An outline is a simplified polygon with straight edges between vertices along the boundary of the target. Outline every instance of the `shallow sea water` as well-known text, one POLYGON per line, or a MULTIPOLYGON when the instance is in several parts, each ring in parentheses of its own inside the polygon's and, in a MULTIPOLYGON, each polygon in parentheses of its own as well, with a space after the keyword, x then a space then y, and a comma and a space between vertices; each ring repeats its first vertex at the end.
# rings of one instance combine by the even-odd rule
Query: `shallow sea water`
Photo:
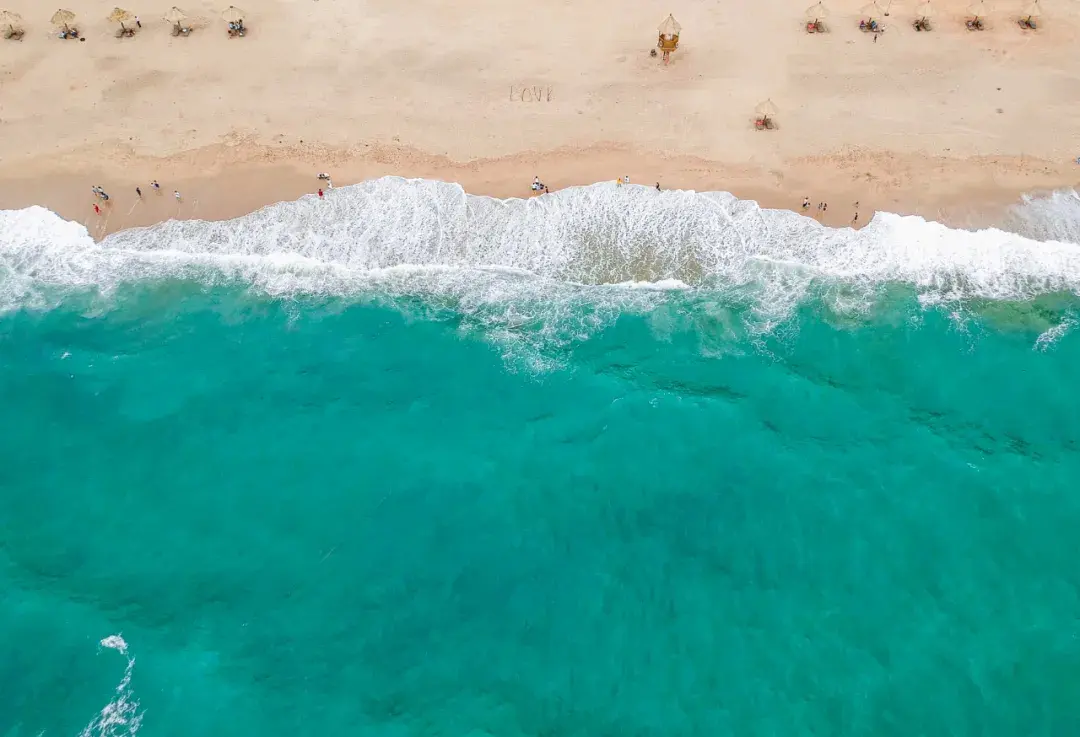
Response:
POLYGON ((516 313, 461 296, 280 294, 241 278, 131 277, 101 289, 28 271, 25 260, 8 259, 7 287, 29 274, 41 290, 30 303, 0 313, 0 633, 0 735, 460 735, 503 737, 631 735, 1080 735, 1080 566, 1075 539, 1080 523, 1080 393, 1074 388, 1080 341, 1072 331, 1078 301, 1070 292, 933 304, 911 284, 878 285, 870 309, 847 310, 851 288, 812 286, 771 330, 762 330, 761 285, 747 293, 711 289, 633 290, 632 309, 597 308, 606 298, 583 287, 516 313))

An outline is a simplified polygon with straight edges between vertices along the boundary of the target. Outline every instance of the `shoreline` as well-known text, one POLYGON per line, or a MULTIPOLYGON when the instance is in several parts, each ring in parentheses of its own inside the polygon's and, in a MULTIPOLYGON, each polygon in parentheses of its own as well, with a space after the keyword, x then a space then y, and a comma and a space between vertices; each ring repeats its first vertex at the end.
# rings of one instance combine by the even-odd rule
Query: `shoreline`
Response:
POLYGON ((561 149, 460 162, 401 145, 367 144, 342 150, 318 145, 269 146, 247 141, 201 148, 166 157, 149 157, 120 149, 98 159, 108 163, 95 167, 69 163, 92 160, 84 153, 14 163, 0 162, 0 209, 19 209, 37 204, 84 225, 97 240, 113 232, 174 219, 225 220, 245 215, 268 205, 316 193, 320 185, 316 172, 329 171, 337 187, 386 176, 438 180, 460 184, 467 193, 505 199, 535 196, 528 187, 536 175, 553 191, 629 176, 633 184, 692 191, 725 191, 768 208, 801 212, 802 197, 811 198, 811 208, 803 213, 830 227, 863 226, 878 210, 921 217, 959 228, 991 227, 1005 206, 1016 203, 1025 195, 1080 186, 1080 170, 1031 157, 993 156, 955 159, 848 149, 829 155, 774 162, 772 166, 726 164, 691 156, 647 153, 616 145, 561 149), (101 215, 94 214, 91 186, 102 186, 111 196, 101 215), (821 200, 829 204, 826 214, 816 211, 821 200), (162 185, 156 194, 149 186, 154 178, 162 185), (177 205, 172 191, 181 191, 182 201, 177 205), (135 194, 136 185, 144 191, 142 201, 135 194), (852 223, 857 201, 859 220, 852 223))

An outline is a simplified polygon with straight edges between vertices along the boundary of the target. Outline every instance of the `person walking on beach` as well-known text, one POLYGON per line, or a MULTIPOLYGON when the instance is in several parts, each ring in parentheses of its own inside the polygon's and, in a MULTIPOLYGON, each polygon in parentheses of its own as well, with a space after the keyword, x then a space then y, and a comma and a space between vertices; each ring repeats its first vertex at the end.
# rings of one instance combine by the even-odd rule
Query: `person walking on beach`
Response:
POLYGON ((174 190, 174 197, 179 204, 182 200, 181 195, 178 190, 174 190))
POLYGON ((140 187, 137 186, 136 189, 135 187, 137 196, 140 200, 142 199, 142 195, 140 187))
POLYGON ((135 20, 137 27, 141 29, 141 22, 139 18, 139 16, 135 15, 135 20))
POLYGON ((661 189, 659 182, 656 182, 655 187, 656 191, 660 193, 661 189))
POLYGON ((318 197, 321 199, 325 198, 324 197, 324 192, 322 188, 318 188, 318 197))
POLYGON ((95 203, 93 206, 94 211, 96 215, 100 215, 101 211, 99 205, 95 203))
POLYGON ((804 197, 802 204, 802 210, 804 211, 808 210, 808 209, 810 205, 810 201, 809 197, 804 197))
POLYGON ((160 190, 160 186, 157 180, 152 180, 151 185, 151 187, 155 190, 159 191, 160 190))
POLYGON ((628 175, 624 175, 623 179, 623 183, 627 185, 630 183, 630 178, 628 175))

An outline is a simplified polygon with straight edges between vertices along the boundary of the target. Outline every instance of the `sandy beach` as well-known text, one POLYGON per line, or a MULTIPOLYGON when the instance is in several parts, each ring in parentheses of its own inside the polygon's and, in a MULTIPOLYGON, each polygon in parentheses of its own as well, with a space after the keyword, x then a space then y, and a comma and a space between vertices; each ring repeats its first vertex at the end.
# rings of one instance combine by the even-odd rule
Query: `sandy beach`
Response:
POLYGON ((1026 3, 997 3, 982 33, 964 30, 965 2, 935 2, 932 33, 916 33, 911 26, 916 4, 893 2, 879 38, 858 29, 860 3, 827 3, 829 34, 805 33, 806 0, 724 5, 597 2, 510 5, 484 0, 453 7, 427 0, 404 4, 375 0, 359 4, 330 0, 266 0, 246 9, 247 37, 229 39, 219 4, 185 4, 194 31, 190 37, 171 37, 163 2, 129 5, 143 25, 134 38, 116 38, 117 25, 105 20, 114 2, 87 0, 74 8, 83 41, 61 41, 48 23, 53 10, 27 0, 3 0, 26 21, 23 41, 0 41, 0 209, 40 204, 86 224, 94 235, 172 217, 221 219, 317 190, 316 171, 331 172, 338 186, 385 174, 457 181, 473 194, 526 197, 535 174, 553 189, 628 176, 635 183, 681 189, 726 190, 769 206, 798 209, 804 197, 830 203, 824 222, 850 225, 858 201, 861 223, 877 208, 965 225, 987 207, 1015 201, 1022 193, 1080 184, 1080 54, 1080 8, 1063 0, 1044 0, 1039 31, 1023 31, 1015 22, 1026 3), (681 44, 668 67, 652 56, 657 26, 670 11, 682 25, 681 44), (753 124, 755 106, 768 97, 778 106, 777 130, 757 131, 753 124), (101 216, 93 212, 92 185, 103 186, 112 198, 101 216), (159 197, 148 190, 152 178, 162 183, 159 197))

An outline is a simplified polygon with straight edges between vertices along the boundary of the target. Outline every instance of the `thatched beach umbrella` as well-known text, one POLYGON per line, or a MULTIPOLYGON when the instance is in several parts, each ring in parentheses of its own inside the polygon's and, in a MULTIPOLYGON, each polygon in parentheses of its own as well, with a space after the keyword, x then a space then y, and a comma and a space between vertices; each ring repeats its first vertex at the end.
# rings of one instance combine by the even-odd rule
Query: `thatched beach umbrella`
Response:
POLYGON ((64 9, 60 9, 55 12, 50 21, 53 25, 60 26, 66 31, 70 30, 69 26, 74 22, 76 16, 72 11, 64 9))
POLYGON ((666 65, 669 62, 670 54, 677 49, 679 41, 679 35, 681 31, 681 25, 670 15, 658 26, 659 37, 657 46, 661 49, 663 56, 663 60, 666 65))
POLYGON ((917 20, 929 20, 932 11, 931 0, 926 0, 916 8, 915 16, 917 20))
POLYGON ((112 22, 118 22, 120 25, 122 30, 126 30, 125 23, 132 23, 136 20, 134 14, 124 9, 117 7, 116 6, 106 19, 112 22))
POLYGON ((821 2, 819 2, 807 9, 805 16, 808 21, 815 23, 828 17, 829 12, 825 5, 821 2))
POLYGON ((990 10, 986 0, 974 0, 968 8, 968 15, 972 17, 975 20, 982 20, 989 14, 990 10))
POLYGON ((766 127, 770 127, 771 121, 778 113, 778 109, 770 98, 758 104, 755 108, 755 114, 760 125, 766 127))
POLYGON ((885 15, 886 14, 883 8, 875 1, 862 7, 859 11, 860 16, 869 22, 885 15))
POLYGON ((245 13, 237 7, 231 5, 223 11, 222 18, 229 23, 239 23, 245 17, 245 13))
POLYGON ((164 14, 163 19, 171 24, 180 25, 187 17, 186 13, 181 9, 175 6, 174 6, 164 14))
POLYGON ((1039 4, 1039 0, 1035 0, 1027 5, 1019 17, 1029 22, 1036 18, 1041 17, 1041 10, 1039 4))
POLYGON ((674 18, 671 14, 658 26, 659 35, 670 38, 677 37, 681 31, 681 26, 674 18))
POLYGON ((5 10, 0 10, 0 26, 7 26, 9 33, 14 34, 17 26, 21 28, 23 22, 21 16, 11 11, 5 10))

